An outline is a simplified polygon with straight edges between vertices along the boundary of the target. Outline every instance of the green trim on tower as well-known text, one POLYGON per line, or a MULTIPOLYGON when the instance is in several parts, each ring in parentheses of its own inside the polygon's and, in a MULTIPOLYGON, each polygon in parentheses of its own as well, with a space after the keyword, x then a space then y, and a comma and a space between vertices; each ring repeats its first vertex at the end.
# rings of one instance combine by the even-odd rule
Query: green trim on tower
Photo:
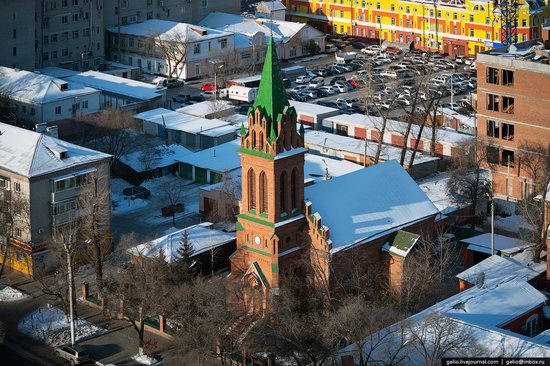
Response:
POLYGON ((285 108, 290 105, 288 101, 282 79, 280 67, 277 56, 274 42, 271 36, 268 45, 264 63, 258 95, 253 105, 254 110, 259 107, 262 111, 264 116, 273 129, 274 122, 277 121, 279 114, 282 114, 285 108))
POLYGON ((271 258, 272 254, 246 245, 242 245, 241 248, 246 250, 260 254, 271 258))
POLYGON ((239 214, 236 216, 240 219, 249 220, 247 221, 255 222, 255 223, 270 227, 274 227, 275 225, 274 223, 267 221, 254 217, 244 214, 239 214))
POLYGON ((264 158, 270 160, 274 160, 274 157, 264 152, 251 149, 242 148, 237 150, 238 153, 244 153, 250 155, 259 157, 264 158))

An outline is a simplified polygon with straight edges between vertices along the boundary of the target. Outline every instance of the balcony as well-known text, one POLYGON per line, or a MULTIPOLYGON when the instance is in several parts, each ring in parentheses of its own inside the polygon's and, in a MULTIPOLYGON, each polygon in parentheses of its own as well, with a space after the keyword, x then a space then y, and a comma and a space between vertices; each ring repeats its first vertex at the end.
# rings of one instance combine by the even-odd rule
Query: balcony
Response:
POLYGON ((81 209, 76 209, 72 210, 62 213, 54 215, 54 214, 51 215, 52 221, 52 226, 54 227, 65 224, 69 223, 71 221, 79 219, 89 215, 91 212, 89 208, 83 208, 81 209))

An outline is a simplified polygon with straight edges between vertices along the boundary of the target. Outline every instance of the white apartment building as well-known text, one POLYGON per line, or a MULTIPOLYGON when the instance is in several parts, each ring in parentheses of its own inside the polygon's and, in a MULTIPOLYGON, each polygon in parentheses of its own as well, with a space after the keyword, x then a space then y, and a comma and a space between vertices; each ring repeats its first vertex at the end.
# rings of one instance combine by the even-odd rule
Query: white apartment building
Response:
POLYGON ((22 70, 0 67, 0 92, 7 96, 13 101, 17 114, 26 120, 38 123, 47 123, 98 112, 100 108, 100 91, 77 83, 45 75, 22 70))
POLYGON ((155 44, 155 40, 168 43, 185 50, 184 61, 177 66, 172 76, 182 79, 190 79, 203 77, 212 74, 217 59, 221 62, 226 57, 235 53, 235 37, 233 33, 190 24, 156 19, 152 19, 143 22, 119 27, 108 28, 109 52, 114 61, 121 62, 133 66, 138 66, 144 74, 158 74, 167 76, 171 73, 169 61, 155 44), (120 52, 118 48, 120 43, 120 52))

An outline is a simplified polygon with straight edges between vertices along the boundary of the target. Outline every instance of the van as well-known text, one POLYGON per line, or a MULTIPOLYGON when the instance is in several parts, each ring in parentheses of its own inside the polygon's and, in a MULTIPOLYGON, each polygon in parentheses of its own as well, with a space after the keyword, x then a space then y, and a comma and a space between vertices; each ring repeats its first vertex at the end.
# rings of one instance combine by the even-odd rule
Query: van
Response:
POLYGON ((432 79, 433 82, 439 84, 447 84, 450 80, 450 76, 446 75, 439 75, 441 76, 437 76, 432 79))

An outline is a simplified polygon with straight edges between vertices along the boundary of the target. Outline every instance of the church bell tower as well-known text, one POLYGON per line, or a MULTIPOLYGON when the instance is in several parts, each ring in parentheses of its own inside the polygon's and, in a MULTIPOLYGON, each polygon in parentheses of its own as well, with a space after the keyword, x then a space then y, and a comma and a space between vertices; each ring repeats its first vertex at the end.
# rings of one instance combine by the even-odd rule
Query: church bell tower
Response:
POLYGON ((248 112, 248 129, 241 125, 241 146, 240 150, 242 170, 242 202, 237 224, 237 250, 231 259, 231 275, 248 282, 253 292, 250 296, 260 296, 254 299, 249 299, 255 311, 266 306, 266 300, 270 293, 278 293, 280 273, 290 270, 298 262, 303 242, 303 232, 305 223, 304 212, 304 155, 307 150, 304 147, 304 125, 297 126, 295 109, 289 104, 283 84, 275 47, 272 37, 268 45, 257 98, 248 112))

